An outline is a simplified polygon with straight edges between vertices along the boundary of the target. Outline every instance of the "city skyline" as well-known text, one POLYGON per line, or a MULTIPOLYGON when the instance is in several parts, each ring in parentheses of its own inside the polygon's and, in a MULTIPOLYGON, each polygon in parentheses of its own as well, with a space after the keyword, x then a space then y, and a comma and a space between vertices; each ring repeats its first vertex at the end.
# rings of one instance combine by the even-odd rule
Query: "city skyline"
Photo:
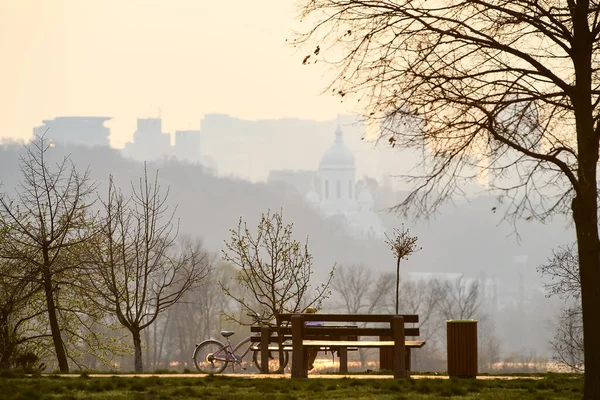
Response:
POLYGON ((241 0, 234 0, 226 4, 190 0, 121 2, 114 0, 91 4, 72 0, 59 0, 48 3, 26 0, 18 2, 0 0, 0 51, 5 58, 4 74, 0 75, 0 85, 3 89, 0 104, 8 117, 0 121, 1 137, 27 140, 31 135, 31 127, 60 115, 112 116, 106 125, 111 131, 110 143, 114 148, 121 148, 132 138, 137 118, 163 118, 166 132, 199 129, 199 121, 207 114, 222 113, 249 120, 289 118, 311 119, 320 121, 332 119, 339 113, 349 113, 356 111, 332 96, 321 95, 327 81, 325 68, 301 65, 305 51, 289 45, 295 30, 306 28, 298 20, 294 1, 266 0, 261 8, 241 0))

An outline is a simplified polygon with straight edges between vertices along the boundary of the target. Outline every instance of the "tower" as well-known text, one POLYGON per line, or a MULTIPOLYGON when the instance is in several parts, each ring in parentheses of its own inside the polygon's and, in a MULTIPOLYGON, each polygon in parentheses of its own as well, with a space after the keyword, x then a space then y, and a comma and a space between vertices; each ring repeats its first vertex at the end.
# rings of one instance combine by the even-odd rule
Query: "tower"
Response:
POLYGON ((335 133, 335 137, 334 141, 330 147, 325 153, 320 161, 318 174, 320 183, 320 194, 322 210, 327 215, 334 215, 354 211, 356 206, 355 179, 355 160, 352 153, 343 142, 342 132, 339 124, 335 133))

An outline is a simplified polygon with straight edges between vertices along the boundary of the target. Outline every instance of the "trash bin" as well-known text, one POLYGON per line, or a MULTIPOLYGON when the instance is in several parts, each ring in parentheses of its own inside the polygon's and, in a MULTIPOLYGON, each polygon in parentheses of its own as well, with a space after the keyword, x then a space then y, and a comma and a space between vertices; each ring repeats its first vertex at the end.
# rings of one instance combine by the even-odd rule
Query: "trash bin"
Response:
POLYGON ((477 340, 477 320, 447 320, 447 355, 448 373, 450 377, 471 378, 475 378, 478 371, 478 357, 477 353, 478 349, 477 340))

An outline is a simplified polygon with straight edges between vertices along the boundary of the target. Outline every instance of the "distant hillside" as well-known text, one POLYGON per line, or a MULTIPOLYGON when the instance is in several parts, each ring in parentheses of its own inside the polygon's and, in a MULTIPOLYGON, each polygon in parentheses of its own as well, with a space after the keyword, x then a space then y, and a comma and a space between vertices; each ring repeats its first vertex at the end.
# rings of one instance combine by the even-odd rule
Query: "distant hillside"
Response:
MULTIPOLYGON (((361 263, 380 271, 394 271, 394 260, 384 243, 358 242, 352 239, 335 224, 324 220, 297 195, 276 185, 204 175, 201 167, 172 161, 149 164, 150 171, 159 168, 162 185, 171 187, 170 202, 177 204, 182 233, 202 238, 207 248, 218 254, 225 240, 229 237, 228 230, 235 227, 240 216, 254 225, 262 212, 284 210, 285 221, 294 222, 294 231, 299 239, 309 236, 309 248, 313 251, 315 265, 321 279, 336 261, 343 264, 361 263)), ((498 277, 507 293, 513 291, 521 273, 525 283, 538 285, 540 280, 534 268, 546 260, 552 248, 573 240, 572 232, 566 229, 567 219, 557 218, 546 226, 536 222, 524 222, 517 225, 521 240, 518 242, 509 224, 501 221, 501 211, 493 212, 492 208, 497 205, 493 197, 478 197, 469 202, 459 202, 453 206, 446 206, 431 220, 414 222, 409 220, 404 222, 419 239, 422 250, 403 263, 402 271, 458 272, 478 277, 483 270, 487 277, 498 277), (527 256, 527 262, 523 263, 524 258, 514 259, 523 255, 527 256)), ((52 156, 58 158, 68 154, 80 169, 90 166, 92 178, 100 183, 99 191, 103 194, 109 174, 113 174, 117 183, 126 189, 130 181, 139 178, 143 171, 143 164, 123 158, 118 151, 107 148, 57 147, 52 149, 52 156)), ((3 184, 1 190, 11 192, 20 178, 17 165, 19 146, 0 146, 0 180, 3 184)), ((393 227, 400 227, 403 220, 396 215, 381 213, 389 232, 393 227)))

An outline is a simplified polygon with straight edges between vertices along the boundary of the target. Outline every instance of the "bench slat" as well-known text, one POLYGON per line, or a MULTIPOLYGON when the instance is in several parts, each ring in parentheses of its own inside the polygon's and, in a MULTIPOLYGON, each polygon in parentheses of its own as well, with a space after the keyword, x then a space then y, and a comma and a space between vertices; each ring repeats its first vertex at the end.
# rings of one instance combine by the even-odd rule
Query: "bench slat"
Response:
MULTIPOLYGON (((320 347, 320 351, 329 351, 332 347, 334 348, 339 347, 341 346, 322 346, 324 347, 320 347)), ((290 343, 289 345, 284 345, 283 348, 284 351, 292 351, 292 347, 290 343)), ((276 346, 270 346, 268 347, 269 351, 277 352, 279 348, 276 346)), ((359 349, 355 346, 353 347, 347 347, 345 348, 349 351, 356 351, 359 349)), ((257 352, 260 348, 258 346, 254 346, 250 349, 257 352)))
MULTIPOLYGON (((391 336, 391 328, 361 328, 353 327, 333 326, 317 327, 309 326, 305 328, 305 335, 321 335, 344 336, 391 336)), ((405 328, 405 337, 420 336, 420 328, 405 328)), ((291 328, 286 327, 282 327, 280 331, 284 336, 291 336, 291 328)), ((260 332, 260 326, 251 326, 251 332, 260 332)), ((276 328, 271 328, 270 330, 272 335, 276 336, 276 328)))
MULTIPOLYGON (((391 328, 350 328, 328 327, 305 327, 305 335, 321 335, 344 336, 391 336, 392 332, 391 328)), ((419 328, 404 328, 405 336, 420 336, 420 332, 419 328)))
MULTIPOLYGON (((395 315, 385 314, 321 314, 317 313, 315 314, 301 314, 305 321, 318 321, 341 322, 386 322, 390 323, 392 318, 395 315)), ((404 319, 405 323, 419 323, 419 315, 410 315, 401 315, 404 319)), ((284 322, 291 322, 291 316, 296 314, 289 314, 280 314, 280 320, 284 322)))
MULTIPOLYGON (((359 347, 388 347, 393 346, 393 341, 337 341, 333 342, 329 341, 311 340, 304 340, 302 345, 311 346, 317 346, 321 347, 321 350, 328 350, 332 348, 345 347, 350 351, 355 350, 359 347)), ((420 348, 424 346, 426 342, 424 341, 405 341, 405 347, 414 348, 420 348)), ((291 351, 291 344, 288 343, 283 346, 284 351, 291 351)), ((267 348, 271 351, 278 351, 279 347, 277 346, 270 346, 267 348)), ((252 346, 250 350, 256 351, 261 348, 258 346, 252 346)))
MULTIPOLYGON (((394 347, 394 341, 338 341, 310 340, 303 340, 303 346, 336 347, 373 347, 377 348, 382 347, 394 347)), ((425 343, 425 341, 405 341, 405 347, 418 348, 422 347, 425 343)))

